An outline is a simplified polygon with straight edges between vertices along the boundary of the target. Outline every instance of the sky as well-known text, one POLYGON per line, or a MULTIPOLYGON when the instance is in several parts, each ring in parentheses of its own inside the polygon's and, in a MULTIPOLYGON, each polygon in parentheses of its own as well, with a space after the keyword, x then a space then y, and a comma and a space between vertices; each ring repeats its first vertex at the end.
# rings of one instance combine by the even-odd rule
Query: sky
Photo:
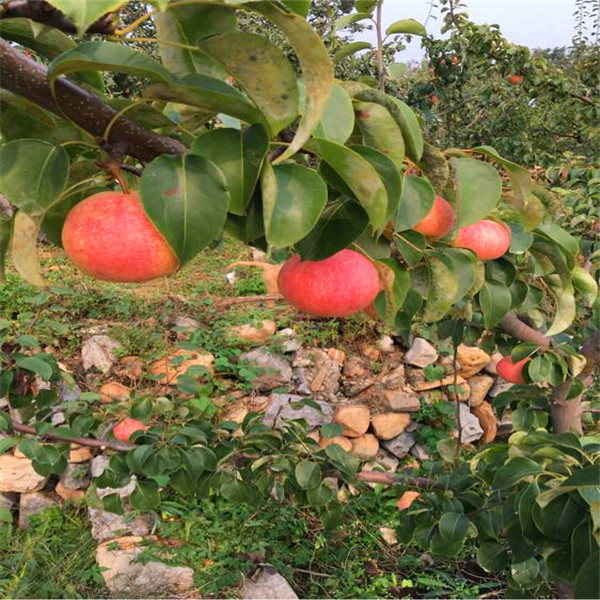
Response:
MULTIPOLYGON (((532 47, 559 47, 569 45, 573 35, 575 24, 573 14, 575 10, 575 0, 467 0, 467 12, 471 20, 477 23, 499 24, 504 37, 515 43, 532 47)), ((411 17, 425 24, 429 10, 429 2, 425 0, 385 0, 383 7, 384 29, 394 21, 411 17)), ((401 62, 420 59, 423 55, 418 37, 395 59, 401 62)), ((439 14, 439 9, 434 9, 431 16, 438 16, 437 20, 430 18, 427 24, 428 33, 432 33, 439 38, 442 19, 439 14)), ((375 35, 373 31, 367 31, 356 35, 356 39, 375 42, 375 35)))

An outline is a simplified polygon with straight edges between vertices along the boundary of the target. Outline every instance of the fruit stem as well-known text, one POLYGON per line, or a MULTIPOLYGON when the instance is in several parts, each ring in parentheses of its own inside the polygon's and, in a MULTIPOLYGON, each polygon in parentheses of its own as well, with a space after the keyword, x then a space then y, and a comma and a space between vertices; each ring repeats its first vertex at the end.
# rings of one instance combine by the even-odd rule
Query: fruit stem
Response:
POLYGON ((108 172, 116 179, 124 194, 130 194, 130 189, 126 181, 121 172, 120 165, 114 158, 110 157, 108 161, 105 163, 105 167, 108 172))

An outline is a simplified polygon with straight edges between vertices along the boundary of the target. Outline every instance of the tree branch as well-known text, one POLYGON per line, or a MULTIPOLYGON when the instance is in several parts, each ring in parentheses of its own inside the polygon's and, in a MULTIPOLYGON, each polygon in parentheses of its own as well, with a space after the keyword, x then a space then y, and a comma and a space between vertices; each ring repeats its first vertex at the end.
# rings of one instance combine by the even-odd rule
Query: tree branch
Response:
MULTIPOLYGON (((56 101, 52 95, 46 69, 38 63, 27 58, 4 40, 0 40, 0 60, 2 67, 1 87, 27 99, 41 107, 62 117, 66 116, 77 125, 97 138, 102 138, 107 126, 118 112, 96 96, 63 77, 56 79, 54 87, 56 101)), ((120 147, 125 154, 147 162, 162 154, 183 154, 187 152, 186 146, 171 138, 160 136, 130 120, 122 115, 112 126, 108 143, 120 147)))
POLYGON ((424 490, 429 490, 434 489, 444 491, 448 488, 445 485, 434 479, 422 477, 415 477, 407 475, 373 471, 361 471, 356 475, 360 480, 369 483, 379 483, 386 484, 405 483, 411 486, 424 490))
POLYGON ((532 342, 543 348, 549 348, 552 342, 552 339, 535 330, 524 323, 513 313, 509 313, 504 316, 499 325, 502 330, 523 342, 532 342))
MULTIPOLYGON (((43 0, 9 0, 9 2, 0 6, 0 19, 11 18, 27 18, 36 22, 44 24, 62 31, 66 33, 78 33, 75 25, 60 11, 43 0)), ((97 33, 111 35, 115 32, 118 27, 118 19, 115 14, 108 13, 93 23, 87 28, 86 33, 97 33)))

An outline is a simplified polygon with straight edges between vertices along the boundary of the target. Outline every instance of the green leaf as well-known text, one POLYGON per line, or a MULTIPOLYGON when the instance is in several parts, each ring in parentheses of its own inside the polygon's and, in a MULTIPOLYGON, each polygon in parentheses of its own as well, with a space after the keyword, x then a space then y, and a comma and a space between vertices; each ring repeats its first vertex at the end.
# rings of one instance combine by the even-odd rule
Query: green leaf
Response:
POLYGON ((55 58, 48 67, 48 77, 52 86, 58 76, 73 72, 94 70, 126 73, 166 83, 171 79, 170 73, 157 61, 140 51, 117 43, 101 41, 83 42, 55 58))
POLYGON ((295 471, 295 476, 298 483, 302 489, 309 490, 318 487, 321 482, 321 471, 319 465, 310 461, 303 461, 296 466, 295 471))
POLYGON ((307 490, 307 499, 309 504, 314 507, 319 507, 323 506, 332 501, 335 497, 335 493, 328 485, 323 483, 315 487, 311 488, 307 490))
POLYGON ((0 147, 0 188, 5 196, 17 207, 31 216, 37 216, 43 214, 48 208, 61 194, 66 184, 69 173, 69 159, 65 150, 59 146, 38 140, 21 139, 12 141, 0 147))
POLYGON ((573 282, 569 281, 561 285, 553 285, 549 283, 549 287, 555 298, 556 310, 553 322, 545 334, 547 337, 551 337, 567 329, 576 317, 577 307, 574 292, 573 282))
POLYGON ((575 527, 577 527, 586 516, 587 510, 582 504, 575 492, 563 494, 553 499, 543 508, 537 503, 532 512, 533 518, 536 525, 545 535, 558 540, 567 540, 575 527))
POLYGON ((369 216, 370 222, 374 229, 379 229, 385 225, 388 205, 387 195, 384 184, 373 166, 359 154, 342 145, 330 141, 314 138, 305 144, 305 148, 327 163, 345 182, 359 201, 369 216))
POLYGON ((356 13, 348 14, 341 17, 334 23, 333 30, 336 31, 343 29, 349 26, 362 20, 369 19, 371 18, 371 14, 368 12, 358 12, 356 13))
POLYGON ((394 240, 399 252, 403 259, 410 267, 414 267, 421 261, 426 245, 425 237, 418 232, 409 230, 394 234, 394 240))
POLYGON ((575 581, 575 598, 600 598, 600 550, 598 550, 590 556, 580 568, 575 581))
POLYGON ((310 12, 311 0, 282 0, 282 3, 287 7, 293 12, 299 15, 304 18, 306 18, 310 12))
POLYGON ((241 480, 231 476, 227 476, 223 481, 220 488, 221 493, 223 497, 232 502, 241 503, 252 502, 255 497, 255 491, 253 487, 241 480))
POLYGON ((536 230, 536 233, 542 233, 544 237, 560 245, 566 252, 572 256, 576 256, 579 251, 579 244, 576 238, 575 238, 570 234, 558 225, 553 223, 548 223, 540 225, 536 230))
POLYGON ((182 266, 220 235, 226 220, 229 200, 226 181, 221 171, 211 162, 200 156, 194 155, 183 155, 175 156, 163 155, 153 160, 145 169, 140 181, 140 194, 143 205, 149 217, 176 253, 182 266))
MULTIPOLYGON (((3 454, 14 447, 20 442, 20 438, 16 437, 12 437, 8 436, 0 439, 0 455, 3 454)), ((7 430, 9 426, 8 423, 4 427, 4 422, 5 416, 3 412, 0 416, 0 431, 7 430)))
POLYGON ((572 281, 575 289, 586 301, 592 307, 596 299, 599 291, 598 284, 593 276, 585 269, 577 265, 574 268, 572 272, 572 281))
POLYGON ((476 282, 478 263, 477 259, 472 252, 455 248, 445 248, 443 254, 452 262, 456 276, 458 280, 458 289, 453 303, 458 302, 472 289, 476 282))
POLYGON ((49 0, 49 3, 56 7, 72 21, 80 34, 85 32, 87 28, 106 13, 116 12, 129 0, 49 0))
POLYGON ((570 540, 570 546, 572 562, 572 566, 576 569, 586 561, 598 548, 598 543, 594 537, 591 524, 589 520, 585 519, 573 530, 570 540))
POLYGON ((49 381, 52 376, 52 368, 47 362, 35 356, 29 356, 17 360, 16 365, 19 368, 33 372, 37 374, 45 381, 49 381))
POLYGON ((134 490, 131 495, 130 499, 132 507, 138 510, 147 511, 155 509, 159 505, 160 497, 157 484, 153 481, 138 481, 134 490))
POLYGON ((334 423, 329 423, 322 426, 320 432, 321 436, 327 438, 333 438, 338 437, 342 435, 342 426, 338 424, 334 423))
POLYGON ((150 398, 142 398, 135 401, 132 405, 130 411, 131 416, 135 419, 144 420, 148 418, 152 413, 153 407, 152 402, 150 398))
POLYGON ((357 11, 363 13, 372 13, 377 4, 377 0, 355 0, 354 6, 357 11))
POLYGON ((195 139, 190 151, 211 161, 221 170, 227 181, 230 198, 229 212, 239 215, 245 215, 247 205, 254 192, 264 158, 268 149, 268 139, 264 130, 259 124, 240 130, 228 128, 216 129, 200 135, 195 139))
POLYGON ((523 254, 530 247, 533 242, 534 238, 533 234, 525 229, 521 224, 512 222, 507 224, 509 225, 511 230, 511 238, 509 252, 513 254, 523 254))
POLYGON ((502 182, 496 170, 489 164, 470 158, 454 159, 456 166, 456 180, 459 187, 459 196, 457 201, 458 223, 459 227, 471 225, 486 217, 495 206, 500 198, 502 190, 502 182))
POLYGON ((397 21, 388 26, 386 30, 386 35, 403 34, 407 34, 425 37, 427 34, 425 27, 417 21, 411 18, 397 21))
POLYGON ((515 457, 509 459, 505 464, 496 471, 493 482, 493 486, 499 489, 503 489, 511 487, 526 477, 530 477, 541 473, 542 469, 538 463, 530 459, 523 457, 515 457))
POLYGON ((102 497, 102 507, 105 511, 116 514, 120 515, 124 515, 124 509, 122 501, 118 493, 113 493, 102 497))
POLYGON ((313 135, 316 137, 344 144, 351 135, 354 128, 354 112, 352 102, 349 96, 343 88, 339 85, 335 84, 326 105, 321 119, 313 131, 313 135))
POLYGON ((394 63, 389 65, 388 64, 388 69, 390 76, 394 79, 398 79, 408 70, 408 65, 404 63, 394 63))
POLYGON ((316 225, 306 237, 296 244, 296 249, 301 255, 303 260, 323 260, 347 247, 365 231, 368 225, 368 216, 360 205, 347 198, 342 198, 325 209, 316 225))
POLYGON ((315 170, 296 164, 287 164, 271 166, 268 162, 264 165, 261 177, 261 181, 266 238, 269 243, 279 247, 286 247, 298 242, 308 234, 316 224, 327 202, 327 185, 315 170))
POLYGON ((533 583, 540 573, 540 565, 536 558, 532 557, 520 562, 512 562, 510 571, 512 578, 519 586, 526 587, 533 583))
POLYGON ((493 329, 511 309, 512 297, 509 289, 503 284, 492 280, 484 283, 479 293, 479 303, 483 314, 485 329, 493 329))
POLYGON ((0 523, 9 523, 9 524, 13 522, 13 516, 11 510, 8 508, 0 508, 0 523))
POLYGON ((286 35, 298 58, 301 67, 306 88, 306 107, 302 112, 302 116, 293 140, 282 155, 273 162, 281 162, 287 159, 303 147, 322 117, 334 83, 333 67, 327 50, 319 36, 307 22, 297 15, 288 14, 270 3, 262 2, 255 5, 248 5, 248 9, 255 10, 269 19, 286 35))
POLYGON ((218 61, 245 91, 264 116, 268 127, 273 136, 292 122, 298 114, 298 88, 294 70, 284 53, 266 39, 258 35, 238 31, 208 38, 199 44, 199 48, 218 61))
POLYGON ((356 41, 343 45, 334 55, 334 60, 337 62, 342 61, 341 60, 362 50, 368 49, 372 49, 373 47, 371 43, 364 41, 356 41))
POLYGON ((435 192, 427 178, 411 175, 404 176, 404 183, 400 203, 393 220, 395 231, 403 231, 411 228, 418 224, 430 211, 433 205, 435 198, 435 192))
POLYGON ((550 375, 552 365, 549 359, 545 356, 537 356, 530 362, 526 366, 529 377, 533 383, 545 382, 550 375))
POLYGON ((539 349, 539 345, 532 343, 523 343, 514 347, 511 353, 511 358, 514 363, 520 361, 526 357, 530 356, 539 349))
MULTIPOLYGON (((411 285, 411 280, 409 271, 403 266, 399 264, 397 260, 392 258, 382 258, 375 264, 379 271, 381 263, 388 268, 393 276, 393 281, 391 287, 387 284, 377 297, 375 303, 376 312, 387 321, 392 323, 397 312, 403 305, 411 285), (382 300, 377 300, 381 296, 382 300), (381 307, 380 303, 384 304, 381 307)), ((387 283, 387 278, 380 278, 387 283)))
POLYGON ((427 263, 428 279, 426 302, 423 318, 426 322, 432 322, 437 321, 444 317, 452 307, 459 290, 459 282, 453 262, 441 252, 440 253, 432 254, 427 263))
POLYGON ((469 522, 464 514, 455 512, 446 512, 441 517, 438 525, 440 535, 446 540, 453 543, 461 541, 465 538, 469 527, 469 522))
POLYGON ((382 105, 372 102, 355 102, 354 107, 357 123, 366 145, 373 147, 391 158, 399 171, 403 168, 403 162, 405 155, 405 145, 403 136, 399 126, 388 110, 382 105))

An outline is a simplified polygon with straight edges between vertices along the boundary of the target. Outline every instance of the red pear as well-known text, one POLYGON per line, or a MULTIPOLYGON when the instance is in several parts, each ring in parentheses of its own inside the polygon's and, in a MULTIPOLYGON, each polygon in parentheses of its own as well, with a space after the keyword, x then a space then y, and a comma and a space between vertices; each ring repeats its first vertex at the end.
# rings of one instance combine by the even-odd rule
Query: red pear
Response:
POLYGON ((506 253, 510 246, 511 237, 510 230, 505 224, 490 220, 484 219, 471 225, 459 228, 453 246, 469 249, 476 253, 480 260, 489 260, 496 259, 502 256, 506 253))
POLYGON ((497 363, 496 368, 498 375, 508 382, 516 384, 523 384, 524 380, 522 375, 522 371, 525 364, 531 360, 529 356, 515 363, 513 363, 511 356, 506 356, 497 363))
POLYGON ((130 418, 125 418, 114 427, 113 432, 114 437, 118 440, 125 442, 129 441, 130 437, 134 432, 142 430, 144 431, 148 429, 148 427, 138 420, 130 418))
POLYGON ((430 238, 439 238, 443 237, 451 230, 454 223, 454 212, 450 204, 442 196, 436 196, 433 204, 429 212, 413 229, 430 238))

